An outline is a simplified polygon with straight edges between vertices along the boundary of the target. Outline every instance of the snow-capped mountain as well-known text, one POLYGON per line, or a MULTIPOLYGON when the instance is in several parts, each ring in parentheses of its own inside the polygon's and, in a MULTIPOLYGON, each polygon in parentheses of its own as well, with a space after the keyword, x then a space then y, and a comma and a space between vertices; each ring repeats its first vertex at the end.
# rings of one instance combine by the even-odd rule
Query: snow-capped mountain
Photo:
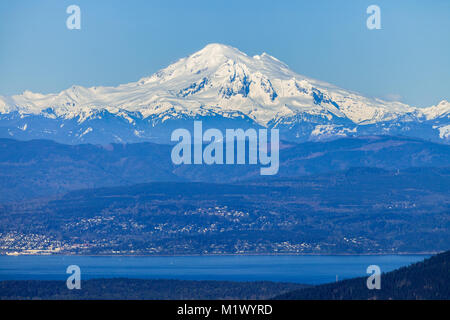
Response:
POLYGON ((0 97, 0 137, 11 137, 20 139, 45 138, 67 143, 91 142, 95 143, 148 141, 159 142, 169 142, 171 130, 178 127, 191 128, 193 119, 202 119, 206 126, 234 128, 256 126, 279 128, 283 139, 304 141, 352 135, 379 134, 406 135, 449 142, 450 138, 450 102, 443 101, 438 105, 423 109, 415 108, 399 102, 390 102, 365 97, 359 94, 295 73, 284 63, 265 53, 251 57, 235 48, 220 44, 210 44, 201 50, 139 81, 112 87, 86 87, 75 86, 56 94, 42 94, 26 91, 22 94, 9 97, 0 97))

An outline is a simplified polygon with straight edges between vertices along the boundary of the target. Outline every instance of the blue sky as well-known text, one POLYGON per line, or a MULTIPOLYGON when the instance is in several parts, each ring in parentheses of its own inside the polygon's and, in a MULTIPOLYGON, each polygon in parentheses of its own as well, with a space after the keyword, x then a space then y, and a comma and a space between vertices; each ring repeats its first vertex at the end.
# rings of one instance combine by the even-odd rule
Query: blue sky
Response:
POLYGON ((0 95, 12 95, 28 90, 41 93, 57 92, 76 84, 85 86, 114 85, 138 80, 213 42, 229 44, 251 55, 267 52, 286 63, 296 72, 371 96, 399 100, 415 106, 429 106, 445 99, 450 100, 450 0, 420 1, 405 1, 356 0, 352 1, 322 0, 311 1, 190 0, 139 1, 99 0, 55 0, 51 1, 17 0, 0 2, 0 95), (81 30, 67 30, 66 25, 66 7, 75 3, 81 7, 81 30), (381 7, 381 30, 367 30, 366 25, 366 7, 374 3, 381 7))

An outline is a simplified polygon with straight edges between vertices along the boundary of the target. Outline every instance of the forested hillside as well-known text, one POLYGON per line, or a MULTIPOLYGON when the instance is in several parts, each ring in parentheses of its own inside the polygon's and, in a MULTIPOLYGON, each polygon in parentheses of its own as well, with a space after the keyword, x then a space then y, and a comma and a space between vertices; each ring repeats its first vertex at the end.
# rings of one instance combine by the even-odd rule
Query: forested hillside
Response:
POLYGON ((377 300, 385 300, 389 299, 400 300, 439 299, 446 300, 450 299, 450 250, 420 262, 382 275, 381 278, 381 290, 371 290, 367 289, 366 282, 367 278, 358 278, 298 290, 278 296, 275 299, 289 300, 293 299, 298 300, 303 300, 307 299, 315 300, 319 299, 334 300, 347 300, 351 299, 364 300, 370 299, 377 300))

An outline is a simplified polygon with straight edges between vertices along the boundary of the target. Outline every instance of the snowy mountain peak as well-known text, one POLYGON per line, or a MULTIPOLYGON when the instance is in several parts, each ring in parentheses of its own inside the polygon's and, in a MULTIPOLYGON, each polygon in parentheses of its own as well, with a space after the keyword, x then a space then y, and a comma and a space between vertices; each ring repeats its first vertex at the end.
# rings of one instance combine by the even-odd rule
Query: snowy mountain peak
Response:
POLYGON ((212 43, 207 45, 202 49, 188 57, 192 59, 199 58, 203 58, 207 60, 216 59, 220 57, 232 58, 235 57, 237 58, 242 57, 247 57, 247 55, 236 48, 231 46, 218 43, 212 43))
POLYGON ((425 117, 430 120, 433 119, 444 117, 450 118, 450 102, 443 100, 437 105, 433 106, 423 109, 423 113, 427 116, 425 117))
MULTIPOLYGON (((133 127, 136 136, 143 137, 150 128, 136 128, 138 122, 143 121, 150 124, 152 128, 171 119, 181 119, 199 116, 244 117, 258 125, 292 128, 297 128, 296 136, 316 138, 320 136, 343 135, 360 131, 364 128, 376 127, 375 132, 390 132, 382 123, 403 121, 409 124, 401 130, 411 130, 410 123, 440 119, 435 131, 442 129, 450 109, 450 104, 446 101, 426 109, 418 109, 399 102, 388 102, 378 99, 367 98, 357 93, 339 88, 333 85, 306 77, 293 71, 284 63, 266 53, 250 56, 231 46, 216 43, 212 43, 198 51, 139 81, 120 85, 116 87, 97 87, 87 88, 75 85, 56 94, 43 94, 26 91, 22 94, 9 97, 0 97, 0 119, 12 119, 9 115, 16 111, 22 118, 34 115, 48 119, 75 120, 78 125, 91 121, 114 117, 133 127)), ((95 126, 83 129, 83 140, 95 133, 95 126)), ((114 133, 115 139, 119 141, 124 140, 114 133)), ((25 126, 29 132, 33 126, 25 126)))

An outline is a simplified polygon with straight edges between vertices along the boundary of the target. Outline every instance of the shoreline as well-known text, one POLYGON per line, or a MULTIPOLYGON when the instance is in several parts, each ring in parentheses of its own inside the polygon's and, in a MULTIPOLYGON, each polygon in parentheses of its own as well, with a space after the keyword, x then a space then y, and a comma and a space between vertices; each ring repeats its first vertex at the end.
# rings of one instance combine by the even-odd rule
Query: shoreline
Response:
POLYGON ((231 254, 233 253, 224 254, 186 254, 164 255, 140 254, 100 254, 96 255, 92 254, 22 254, 0 254, 0 257, 8 257, 31 256, 48 257, 53 256, 53 257, 57 256, 84 257, 151 257, 218 257, 225 256, 223 257, 240 256, 404 256, 408 255, 413 256, 429 256, 438 254, 444 251, 422 252, 417 252, 381 253, 326 253, 322 254, 316 253, 245 253, 231 254))

